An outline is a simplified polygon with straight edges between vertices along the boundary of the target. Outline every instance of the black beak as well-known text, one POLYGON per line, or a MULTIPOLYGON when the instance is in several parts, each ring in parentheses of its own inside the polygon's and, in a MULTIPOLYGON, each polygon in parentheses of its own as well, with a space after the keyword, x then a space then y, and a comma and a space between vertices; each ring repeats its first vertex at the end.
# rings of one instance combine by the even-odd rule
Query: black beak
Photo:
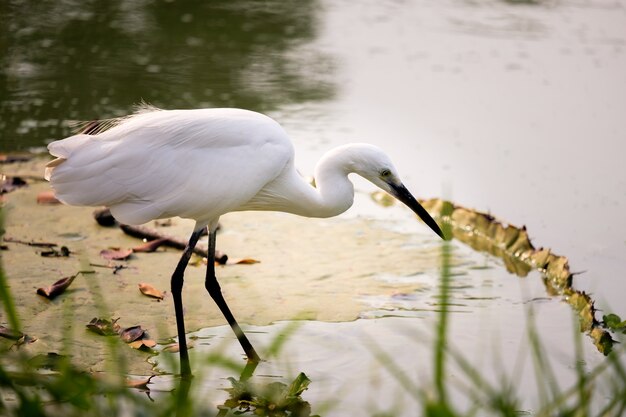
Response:
POLYGON ((389 183, 391 190, 391 194, 411 209, 436 233, 443 239, 445 240, 443 233, 438 225, 435 221, 413 196, 403 184, 396 185, 392 183, 389 183))

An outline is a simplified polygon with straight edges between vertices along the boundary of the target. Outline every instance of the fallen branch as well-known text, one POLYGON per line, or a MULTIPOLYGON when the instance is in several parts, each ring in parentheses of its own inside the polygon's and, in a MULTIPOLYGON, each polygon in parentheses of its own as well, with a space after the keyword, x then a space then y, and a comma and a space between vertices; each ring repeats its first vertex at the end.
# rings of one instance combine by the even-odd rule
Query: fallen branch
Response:
MULTIPOLYGON (((121 224, 120 227, 125 233, 131 236, 149 241, 156 240, 163 240, 163 245, 177 249, 184 250, 187 245, 187 241, 179 238, 163 234, 154 229, 144 226, 137 226, 121 224)), ((208 250, 205 246, 197 245, 193 251, 196 254, 204 257, 208 257, 208 250)), ((215 256, 217 262, 221 264, 225 264, 228 258, 227 255, 220 251, 216 251, 215 256)))

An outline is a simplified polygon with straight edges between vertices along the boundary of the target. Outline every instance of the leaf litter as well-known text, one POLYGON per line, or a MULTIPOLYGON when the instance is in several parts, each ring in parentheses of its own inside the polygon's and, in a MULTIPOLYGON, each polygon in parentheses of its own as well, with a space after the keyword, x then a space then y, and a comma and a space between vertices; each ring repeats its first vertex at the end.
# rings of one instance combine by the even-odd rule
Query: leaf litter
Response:
POLYGON ((147 386, 151 383, 152 378, 153 378, 157 375, 152 375, 147 378, 135 379, 127 379, 126 381, 126 385, 127 387, 141 390, 145 390, 149 391, 151 389, 147 386))
POLYGON ((126 343, 131 347, 138 350, 147 349, 151 349, 157 345, 156 341, 152 340, 144 329, 138 325, 122 329, 118 322, 120 318, 109 320, 95 317, 86 325, 87 329, 97 334, 104 336, 119 336, 122 341, 126 343))
POLYGON ((145 331, 139 326, 133 326, 120 331, 120 337, 124 342, 129 343, 133 342, 139 339, 144 335, 145 331))
POLYGON ((39 193, 38 192, 36 199, 37 203, 41 205, 54 205, 61 204, 60 199, 59 201, 53 191, 43 191, 39 193))
POLYGON ((23 345, 32 343, 38 340, 36 338, 28 335, 14 330, 6 327, 0 324, 0 337, 15 341, 14 346, 18 348, 23 345))
POLYGON ((97 334, 107 336, 120 334, 119 333, 121 329, 117 322, 119 318, 110 320, 98 318, 93 318, 86 326, 89 330, 97 334))
POLYGON ((132 255, 133 251, 132 249, 108 248, 110 249, 105 249, 100 251, 100 256, 107 260, 126 260, 132 255))
POLYGON ((64 292, 71 285, 74 280, 79 274, 75 274, 75 275, 63 278, 57 281, 53 284, 51 286, 38 288, 36 292, 37 294, 45 297, 51 300, 55 298, 64 292))
POLYGON ((133 248, 133 252, 152 252, 156 251, 159 247, 167 243, 167 238, 156 238, 158 239, 151 240, 145 243, 144 244, 133 248))
POLYGON ((161 291, 157 289, 151 285, 146 283, 140 283, 139 282, 138 287, 141 293, 149 297, 155 298, 159 300, 163 300, 164 298, 165 292, 161 291))

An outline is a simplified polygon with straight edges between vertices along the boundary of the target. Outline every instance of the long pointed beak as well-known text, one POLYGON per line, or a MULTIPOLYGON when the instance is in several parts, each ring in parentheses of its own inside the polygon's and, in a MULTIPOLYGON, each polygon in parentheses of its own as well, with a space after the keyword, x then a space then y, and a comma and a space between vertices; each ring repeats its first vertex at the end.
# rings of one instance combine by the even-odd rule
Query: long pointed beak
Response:
POLYGON ((445 240, 443 232, 435 221, 403 184, 396 185, 392 183, 389 183, 391 190, 391 194, 406 205, 418 215, 431 229, 443 239, 445 240))

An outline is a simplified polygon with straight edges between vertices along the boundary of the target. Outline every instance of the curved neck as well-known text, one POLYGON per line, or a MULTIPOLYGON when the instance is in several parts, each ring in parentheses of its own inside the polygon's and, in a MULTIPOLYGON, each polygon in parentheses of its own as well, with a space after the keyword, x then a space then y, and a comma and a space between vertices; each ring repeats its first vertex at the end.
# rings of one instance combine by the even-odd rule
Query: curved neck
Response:
POLYGON ((326 153, 320 160, 316 166, 314 175, 316 186, 311 186, 297 171, 292 161, 275 180, 263 187, 249 202, 237 209, 242 210, 265 210, 286 212, 302 216, 323 218, 335 216, 342 213, 352 206, 354 195, 354 186, 347 176, 353 169, 348 153, 341 148, 337 148, 326 153))
POLYGON ((312 213, 319 213, 314 217, 330 217, 343 213, 352 206, 354 198, 354 187, 352 182, 348 178, 348 174, 353 171, 350 168, 351 164, 339 147, 330 151, 325 154, 316 165, 314 175, 316 187, 315 192, 317 195, 316 207, 311 210, 312 213))

